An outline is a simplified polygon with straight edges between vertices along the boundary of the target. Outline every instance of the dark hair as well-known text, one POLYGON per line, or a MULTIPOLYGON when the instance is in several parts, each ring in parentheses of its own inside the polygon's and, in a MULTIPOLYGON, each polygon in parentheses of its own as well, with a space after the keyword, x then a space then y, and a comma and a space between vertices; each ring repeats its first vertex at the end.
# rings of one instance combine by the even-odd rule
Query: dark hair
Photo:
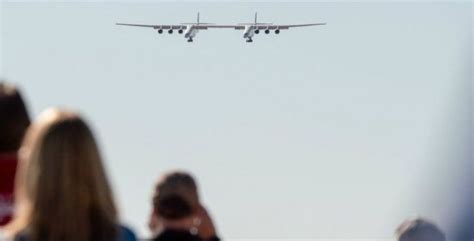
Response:
POLYGON ((412 220, 408 220, 404 222, 399 226, 397 230, 398 240, 401 241, 445 241, 446 239, 445 234, 434 224, 426 220, 419 218, 417 218, 412 220))
POLYGON ((26 107, 19 91, 16 87, 0 81, 0 152, 14 152, 18 150, 26 130, 30 123, 30 119, 26 107))
POLYGON ((156 215, 170 220, 174 220, 187 217, 193 214, 197 209, 199 205, 199 200, 196 182, 190 174, 182 171, 172 171, 162 176, 156 185, 153 197, 153 207, 156 212, 156 215))
POLYGON ((160 198, 156 198, 159 200, 155 200, 155 208, 159 213, 160 216, 166 219, 170 220, 174 220, 181 219, 187 217, 191 215, 193 211, 192 207, 182 196, 175 194, 174 195, 170 195, 166 197, 160 198))

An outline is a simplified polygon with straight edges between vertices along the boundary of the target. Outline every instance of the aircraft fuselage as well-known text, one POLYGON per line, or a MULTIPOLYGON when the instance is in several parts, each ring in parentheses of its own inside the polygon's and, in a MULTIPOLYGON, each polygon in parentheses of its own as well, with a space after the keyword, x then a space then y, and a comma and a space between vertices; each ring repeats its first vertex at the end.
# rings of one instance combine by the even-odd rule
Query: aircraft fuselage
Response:
POLYGON ((198 29, 194 28, 194 25, 187 25, 185 32, 185 33, 184 37, 190 39, 188 38, 192 38, 195 37, 198 31, 198 29))
POLYGON ((244 38, 252 38, 254 35, 254 29, 255 27, 251 25, 246 25, 244 30, 243 37, 244 38))

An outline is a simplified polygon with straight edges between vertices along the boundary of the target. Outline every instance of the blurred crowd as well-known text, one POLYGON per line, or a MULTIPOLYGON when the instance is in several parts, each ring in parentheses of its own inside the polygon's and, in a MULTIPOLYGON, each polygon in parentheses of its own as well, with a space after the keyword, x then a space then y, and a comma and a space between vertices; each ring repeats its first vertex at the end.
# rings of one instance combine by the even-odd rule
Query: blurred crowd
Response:
MULTIPOLYGON (((77 112, 65 109, 51 108, 43 111, 38 118, 31 120, 25 103, 18 88, 5 82, 0 82, 0 241, 19 241, 133 241, 138 239, 131 229, 120 223, 117 208, 100 152, 92 130, 86 120, 77 112)), ((177 170, 171 170, 159 177, 154 189, 150 191, 152 197, 148 204, 151 208, 148 225, 153 236, 150 240, 163 241, 216 241, 220 240, 212 219, 200 198, 196 181, 192 174, 177 170)), ((422 218, 415 218, 404 221, 395 231, 398 241, 446 241, 445 234, 433 223, 422 218)))

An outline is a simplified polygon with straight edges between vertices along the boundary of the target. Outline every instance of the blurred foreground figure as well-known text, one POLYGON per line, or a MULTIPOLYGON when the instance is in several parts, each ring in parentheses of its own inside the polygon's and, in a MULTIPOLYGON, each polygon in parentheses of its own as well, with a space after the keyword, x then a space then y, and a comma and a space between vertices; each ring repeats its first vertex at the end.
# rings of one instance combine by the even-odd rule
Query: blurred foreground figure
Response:
POLYGON ((15 188, 15 217, 9 229, 15 240, 25 241, 136 241, 133 233, 119 224, 116 208, 95 139, 90 129, 77 113, 52 109, 44 112, 28 129, 19 154, 20 160, 16 177, 15 188))
POLYGON ((398 237, 398 241, 446 241, 445 234, 434 224, 422 219, 418 218, 412 220, 408 220, 402 223, 398 228, 396 232, 398 237))
POLYGON ((201 205, 198 194, 197 186, 195 181, 191 175, 183 172, 170 172, 162 177, 156 186, 153 198, 153 211, 151 215, 149 226, 155 236, 154 241, 200 241, 204 240, 211 241, 218 241, 219 239, 216 235, 215 228, 212 221, 205 208, 201 205))
POLYGON ((30 119, 27 112, 27 109, 19 91, 13 86, 0 81, 0 226, 7 224, 11 219, 13 208, 13 195, 15 174, 17 165, 17 154, 20 147, 23 136, 30 123, 30 119))

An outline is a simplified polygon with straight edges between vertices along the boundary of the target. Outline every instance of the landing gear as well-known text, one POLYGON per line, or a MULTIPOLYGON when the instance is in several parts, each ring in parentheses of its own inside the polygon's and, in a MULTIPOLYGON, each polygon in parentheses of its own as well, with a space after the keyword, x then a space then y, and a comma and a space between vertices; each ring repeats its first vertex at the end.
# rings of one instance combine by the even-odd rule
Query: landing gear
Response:
POLYGON ((253 42, 252 38, 250 37, 245 41, 249 43, 253 42))
POLYGON ((193 42, 193 38, 188 38, 187 42, 193 42))

